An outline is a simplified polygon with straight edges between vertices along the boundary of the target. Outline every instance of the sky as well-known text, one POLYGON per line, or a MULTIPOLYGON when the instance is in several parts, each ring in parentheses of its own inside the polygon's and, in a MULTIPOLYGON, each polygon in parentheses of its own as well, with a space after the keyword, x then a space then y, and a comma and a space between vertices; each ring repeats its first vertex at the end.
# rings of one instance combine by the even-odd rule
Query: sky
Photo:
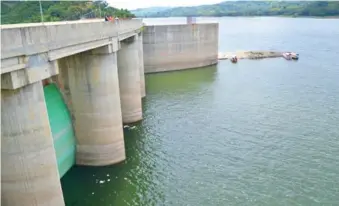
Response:
POLYGON ((164 6, 168 6, 172 7, 179 6, 193 6, 207 4, 213 4, 222 2, 224 0, 107 0, 107 1, 112 7, 130 9, 128 10, 133 10, 139 8, 153 7, 164 6))

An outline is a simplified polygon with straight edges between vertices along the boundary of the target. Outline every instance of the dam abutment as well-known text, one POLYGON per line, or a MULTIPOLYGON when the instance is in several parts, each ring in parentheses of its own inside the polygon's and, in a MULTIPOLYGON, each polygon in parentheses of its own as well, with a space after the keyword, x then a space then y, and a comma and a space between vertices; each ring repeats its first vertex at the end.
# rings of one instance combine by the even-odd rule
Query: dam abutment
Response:
POLYGON ((170 71, 178 70, 201 67, 212 65, 218 63, 218 57, 219 27, 218 23, 203 23, 199 24, 189 24, 167 25, 160 25, 146 26, 143 32, 143 37, 144 67, 145 73, 150 73, 170 71))

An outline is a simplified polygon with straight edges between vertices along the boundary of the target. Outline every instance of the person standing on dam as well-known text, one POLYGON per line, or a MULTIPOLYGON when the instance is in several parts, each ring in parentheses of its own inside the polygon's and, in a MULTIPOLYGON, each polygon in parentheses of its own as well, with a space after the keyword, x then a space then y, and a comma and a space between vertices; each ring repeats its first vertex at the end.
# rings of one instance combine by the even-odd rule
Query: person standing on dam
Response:
POLYGON ((119 22, 119 18, 117 17, 115 17, 114 20, 117 25, 119 22))

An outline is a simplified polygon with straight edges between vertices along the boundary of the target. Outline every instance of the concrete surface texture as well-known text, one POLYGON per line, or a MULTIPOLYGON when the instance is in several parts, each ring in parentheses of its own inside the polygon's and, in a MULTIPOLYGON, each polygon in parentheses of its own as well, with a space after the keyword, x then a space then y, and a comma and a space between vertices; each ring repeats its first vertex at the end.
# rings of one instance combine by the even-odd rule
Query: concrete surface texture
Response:
POLYGON ((144 62, 143 57, 144 59, 143 52, 143 42, 142 33, 140 33, 139 32, 137 41, 138 45, 138 50, 139 64, 140 78, 141 96, 141 97, 145 97, 146 96, 145 79, 144 66, 144 62))
POLYGON ((145 68, 145 73, 149 73, 176 70, 199 67, 216 64, 218 60, 218 36, 219 28, 218 23, 207 23, 205 24, 193 24, 171 25, 164 25, 146 26, 143 32, 144 70, 145 68))
POLYGON ((40 53, 38 54, 33 54, 29 56, 15 58, 11 58, 7 59, 1 61, 1 72, 2 70, 1 79, 2 79, 1 84, 1 89, 16 89, 21 87, 32 83, 37 82, 50 77, 54 75, 58 74, 58 66, 55 61, 49 61, 48 58, 47 53, 40 53), (22 68, 12 71, 8 72, 3 72, 3 67, 5 71, 6 71, 6 63, 10 64, 14 64, 19 63, 19 64, 24 63, 22 68), (18 62, 21 61, 21 63, 18 62))
POLYGON ((67 61, 69 66, 68 71, 68 76, 70 92, 72 103, 73 112, 75 119, 74 125, 77 142, 76 164, 80 165, 101 166, 113 164, 125 160, 125 153, 122 121, 118 78, 116 53, 90 51, 67 57, 67 61))
POLYGON ((122 39, 135 34, 137 30, 142 27, 142 20, 134 20, 123 21, 119 24, 115 24, 111 22, 101 22, 85 21, 81 23, 77 22, 73 23, 62 23, 34 24, 20 24, 23 26, 1 26, 1 45, 2 55, 1 59, 24 55, 28 55, 47 52, 50 61, 59 58, 91 49, 110 44, 110 38, 117 38, 122 39))
POLYGON ((70 92, 68 76, 68 70, 70 67, 69 63, 67 62, 67 58, 62 58, 57 60, 59 70, 59 74, 51 77, 52 81, 52 82, 56 83, 60 91, 69 111, 71 115, 73 120, 74 120, 74 114, 73 109, 70 92))
POLYGON ((1 90, 1 142, 2 146, 1 151, 2 168, 1 175, 1 205, 6 206, 20 206, 24 205, 31 206, 41 206, 45 205, 56 206, 63 206, 64 202, 59 177, 53 141, 51 134, 43 90, 42 82, 38 82, 28 85, 16 90, 1 90))
POLYGON ((140 71, 138 49, 138 34, 133 37, 125 40, 121 42, 121 47, 118 53, 118 71, 119 79, 120 95, 122 115, 123 123, 131 123, 136 122, 142 120, 142 110, 140 78, 140 71))

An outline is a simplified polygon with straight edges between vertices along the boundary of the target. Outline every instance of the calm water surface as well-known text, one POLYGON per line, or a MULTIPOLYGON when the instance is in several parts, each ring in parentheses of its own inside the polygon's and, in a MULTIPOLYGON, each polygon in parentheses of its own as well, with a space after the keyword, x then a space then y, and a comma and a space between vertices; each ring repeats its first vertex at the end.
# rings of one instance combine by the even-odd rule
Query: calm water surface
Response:
MULTIPOLYGON (((323 19, 263 18, 223 18, 214 20, 220 22, 220 51, 251 50, 290 50, 300 53, 300 61, 290 62, 283 59, 243 60, 234 65, 227 61, 222 61, 216 66, 177 72, 170 72, 146 76, 147 95, 143 103, 144 120, 133 129, 125 129, 125 136, 127 159, 124 163, 108 167, 75 167, 63 177, 62 184, 66 203, 70 206, 84 206, 171 205, 175 206, 188 205, 248 205, 268 206, 291 205, 339 205, 339 20, 323 19)), ((145 23, 160 22, 148 19, 145 23)), ((173 23, 184 19, 172 19, 173 23)))

